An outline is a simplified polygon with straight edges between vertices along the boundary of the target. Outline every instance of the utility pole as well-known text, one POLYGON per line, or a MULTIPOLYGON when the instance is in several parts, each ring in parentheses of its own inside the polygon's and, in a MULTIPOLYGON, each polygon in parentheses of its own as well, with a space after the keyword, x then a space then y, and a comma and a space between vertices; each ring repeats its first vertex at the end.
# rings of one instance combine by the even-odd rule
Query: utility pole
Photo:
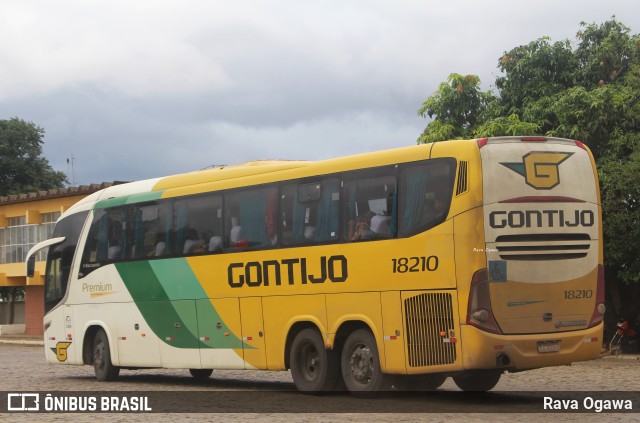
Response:
POLYGON ((73 154, 74 153, 71 153, 71 157, 67 159, 67 164, 68 168, 67 175, 71 174, 71 186, 74 187, 76 186, 75 173, 75 163, 76 159, 73 154), (69 166, 71 170, 71 172, 70 172, 69 172, 69 166))

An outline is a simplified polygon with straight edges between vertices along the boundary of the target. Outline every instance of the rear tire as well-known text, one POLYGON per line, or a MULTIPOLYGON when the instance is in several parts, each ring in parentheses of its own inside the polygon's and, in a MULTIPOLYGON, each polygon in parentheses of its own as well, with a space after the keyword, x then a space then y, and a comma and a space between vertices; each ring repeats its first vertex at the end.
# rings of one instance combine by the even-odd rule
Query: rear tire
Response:
POLYGON ((458 387, 464 391, 472 391, 485 392, 494 388, 499 381, 501 376, 501 372, 493 372, 489 373, 474 374, 467 376, 454 376, 453 380, 458 387))
POLYGON ((209 378, 212 374, 213 373, 213 369, 189 369, 190 374, 196 379, 199 380, 205 380, 209 378))
POLYGON ((340 380, 339 362, 335 351, 325 349, 323 338, 315 329, 307 328, 298 333, 293 340, 290 351, 290 367, 293 380, 298 390, 307 393, 316 393, 335 390, 339 384, 340 380))
POLYGON ((351 393, 358 394, 367 394, 390 389, 389 378, 381 370, 379 355, 375 338, 369 330, 363 329, 358 329, 351 333, 347 338, 343 347, 341 359, 342 376, 346 387, 351 393))
POLYGON ((108 338, 104 330, 100 329, 95 334, 93 345, 92 354, 94 370, 97 381, 112 381, 118 378, 120 369, 112 364, 110 353, 110 348, 108 338))

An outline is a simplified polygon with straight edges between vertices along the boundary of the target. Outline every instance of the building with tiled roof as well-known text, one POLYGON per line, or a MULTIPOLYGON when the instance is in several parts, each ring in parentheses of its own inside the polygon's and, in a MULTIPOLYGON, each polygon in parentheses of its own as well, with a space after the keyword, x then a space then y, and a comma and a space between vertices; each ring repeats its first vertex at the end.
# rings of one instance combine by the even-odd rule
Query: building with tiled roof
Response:
MULTIPOLYGON (((3 325, 13 324, 24 325, 24 333, 28 335, 39 335, 43 333, 42 323, 44 310, 44 268, 46 259, 43 252, 38 258, 35 278, 26 278, 24 260, 30 248, 39 242, 47 239, 51 236, 54 224, 61 214, 78 201, 90 194, 121 182, 105 182, 105 183, 86 185, 4 196, 0 196, 0 287, 24 287, 24 306, 17 304, 0 303, 0 334, 3 325)), ((23 326, 12 326, 12 330, 21 330, 23 326)))

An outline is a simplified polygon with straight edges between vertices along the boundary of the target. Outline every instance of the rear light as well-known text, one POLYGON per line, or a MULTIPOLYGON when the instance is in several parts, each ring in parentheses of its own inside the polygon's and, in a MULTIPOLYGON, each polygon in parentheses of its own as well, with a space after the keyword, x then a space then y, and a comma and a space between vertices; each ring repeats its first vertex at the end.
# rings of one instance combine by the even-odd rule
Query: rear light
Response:
POLYGON ((606 310, 605 303, 604 266, 602 265, 598 265, 597 287, 596 292, 596 300, 594 310, 590 321, 588 327, 593 327, 600 323, 603 319, 604 314, 606 310))
POLYGON ((576 146, 585 150, 587 150, 587 148, 585 144, 580 141, 575 140, 574 143, 575 141, 576 146))
POLYGON ((482 139, 477 139, 477 143, 479 148, 481 148, 485 146, 488 143, 489 139, 487 138, 480 138, 482 139))
POLYGON ((546 142, 548 138, 544 137, 521 137, 520 139, 521 141, 530 142, 546 142))
POLYGON ((492 312, 487 269, 482 269, 474 273, 471 282, 466 323, 485 331, 500 334, 502 333, 494 317, 492 312))

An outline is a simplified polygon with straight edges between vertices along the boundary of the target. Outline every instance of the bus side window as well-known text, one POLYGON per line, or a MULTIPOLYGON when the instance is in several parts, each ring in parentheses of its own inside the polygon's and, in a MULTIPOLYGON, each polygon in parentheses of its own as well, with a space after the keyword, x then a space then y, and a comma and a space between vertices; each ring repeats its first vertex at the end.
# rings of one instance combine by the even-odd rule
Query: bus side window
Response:
MULTIPOLYGON (((125 236, 124 227, 125 223, 124 218, 124 210, 119 208, 117 209, 112 209, 108 211, 108 217, 106 251, 106 260, 111 261, 122 259, 122 253, 124 250, 123 245, 125 241, 125 236)), ((104 250, 101 251, 100 257, 104 257, 104 250)))
POLYGON ((278 189, 273 187, 261 188, 234 191, 226 194, 225 205, 225 247, 230 248, 234 251, 247 249, 271 247, 277 243, 277 201, 278 189))
POLYGON ((373 169, 369 171, 357 173, 358 178, 345 182, 345 196, 346 196, 344 217, 345 235, 347 242, 354 241, 375 240, 392 238, 396 236, 397 219, 396 206, 397 201, 396 194, 396 176, 380 176, 381 170, 373 169))
POLYGON ((95 210, 92 222, 89 231, 82 256, 81 268, 79 276, 82 277, 86 275, 97 268, 102 264, 115 261, 122 258, 123 244, 125 241, 123 230, 123 217, 124 209, 119 208, 101 209, 95 210))
POLYGON ((283 244, 292 245, 333 241, 338 240, 340 188, 340 181, 335 178, 328 178, 321 181, 308 183, 304 182, 288 185, 283 188, 281 198, 281 228, 283 236, 283 244))
POLYGON ((176 221, 176 247, 178 255, 188 255, 210 253, 218 253, 222 251, 222 196, 215 194, 205 194, 181 200, 175 202, 174 212, 176 221))
POLYGON ((108 217, 104 209, 99 209, 94 211, 93 218, 88 235, 86 240, 82 258, 82 268, 86 264, 95 263, 100 261, 106 259, 106 255, 107 243, 106 234, 108 230, 108 217))
POLYGON ((454 159, 435 159, 419 164, 413 164, 404 167, 401 174, 400 183, 400 236, 410 236, 440 224, 446 219, 451 202, 456 163, 454 159))
POLYGON ((138 204, 130 206, 127 216, 127 235, 129 251, 129 258, 134 258, 159 257, 168 255, 171 251, 171 221, 170 202, 164 201, 163 202, 138 204))

